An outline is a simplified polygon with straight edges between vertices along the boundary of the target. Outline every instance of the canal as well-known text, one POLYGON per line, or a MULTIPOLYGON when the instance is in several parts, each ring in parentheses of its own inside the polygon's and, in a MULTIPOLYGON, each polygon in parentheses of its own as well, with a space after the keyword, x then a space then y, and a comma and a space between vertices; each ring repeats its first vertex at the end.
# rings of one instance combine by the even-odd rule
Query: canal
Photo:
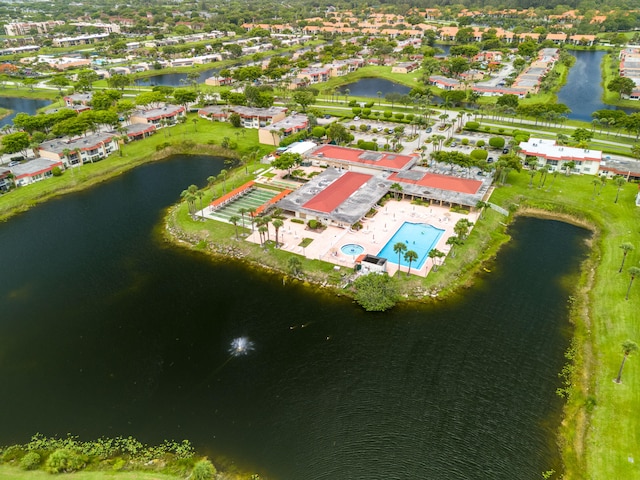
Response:
POLYGON ((566 104, 572 111, 567 118, 589 122, 593 119, 592 114, 595 110, 608 109, 621 109, 628 113, 632 113, 637 110, 617 107, 603 103, 603 92, 601 68, 602 60, 606 52, 601 50, 577 50, 570 53, 576 57, 575 65, 569 70, 566 83, 557 94, 558 102, 566 104))
POLYGON ((157 228, 165 210, 191 182, 201 184, 224 168, 223 158, 181 157, 141 167, 93 189, 45 203, 0 225, 0 248, 3 274, 0 278, 0 399, 0 444, 26 441, 35 432, 52 435, 78 434, 82 439, 130 434, 145 442, 188 438, 203 452, 224 456, 264 477, 279 480, 361 478, 531 480, 550 468, 561 470, 555 436, 563 404, 555 392, 572 332, 567 315, 568 275, 576 273, 585 252, 586 231, 561 222, 520 218, 511 229, 512 240, 501 252, 496 264, 458 297, 427 305, 406 304, 384 314, 367 314, 348 299, 333 296, 230 261, 213 262, 199 254, 173 248, 160 240, 157 228), (245 355, 233 356, 231 343, 242 336, 252 343, 245 355))

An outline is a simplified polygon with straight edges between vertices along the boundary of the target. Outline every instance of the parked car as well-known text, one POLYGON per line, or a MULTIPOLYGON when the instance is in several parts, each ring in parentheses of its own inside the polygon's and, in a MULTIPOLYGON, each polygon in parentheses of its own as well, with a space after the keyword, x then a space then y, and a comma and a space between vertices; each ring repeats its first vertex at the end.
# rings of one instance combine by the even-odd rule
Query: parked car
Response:
POLYGON ((494 162, 494 158, 492 157, 488 157, 487 159, 487 163, 492 163, 494 162))
POLYGON ((431 127, 427 127, 426 129, 426 133, 430 133, 432 132, 432 128, 431 127))
POLYGON ((11 161, 10 163, 9 161, 8 167, 12 167, 20 164, 20 162, 18 161, 11 161))
POLYGON ((508 148, 504 148, 502 152, 503 154, 507 154, 509 153, 509 149, 508 148))
POLYGON ((360 117, 358 116, 356 116, 352 119, 355 121, 359 121, 360 119, 360 117))
POLYGON ((457 146, 457 142, 453 141, 452 143, 451 141, 451 147, 455 147, 457 146))

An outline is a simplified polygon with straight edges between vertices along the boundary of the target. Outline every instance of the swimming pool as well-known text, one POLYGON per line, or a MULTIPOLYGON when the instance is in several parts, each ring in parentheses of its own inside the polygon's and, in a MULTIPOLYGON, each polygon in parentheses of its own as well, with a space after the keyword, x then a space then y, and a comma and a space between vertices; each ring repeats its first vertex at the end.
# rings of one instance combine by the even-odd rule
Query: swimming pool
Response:
POLYGON ((408 268, 409 264, 404 258, 404 252, 412 250, 418 254, 418 259, 412 262, 411 267, 419 270, 424 264, 428 257, 429 252, 433 249, 445 231, 434 226, 426 224, 405 222, 379 252, 377 256, 385 258, 390 262, 398 264, 398 255, 394 250, 394 245, 399 242, 405 243, 407 250, 400 254, 400 265, 408 268))

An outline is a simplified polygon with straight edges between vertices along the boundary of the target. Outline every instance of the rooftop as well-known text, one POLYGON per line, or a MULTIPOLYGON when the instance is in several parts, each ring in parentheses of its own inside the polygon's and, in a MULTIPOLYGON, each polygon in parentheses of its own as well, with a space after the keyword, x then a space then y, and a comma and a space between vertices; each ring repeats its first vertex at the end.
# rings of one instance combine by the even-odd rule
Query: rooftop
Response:
POLYGON ((338 146, 334 145, 325 145, 312 152, 311 156, 318 158, 322 158, 336 161, 340 161, 370 166, 378 169, 393 170, 402 170, 411 167, 416 161, 418 157, 411 155, 405 155, 364 150, 338 146))

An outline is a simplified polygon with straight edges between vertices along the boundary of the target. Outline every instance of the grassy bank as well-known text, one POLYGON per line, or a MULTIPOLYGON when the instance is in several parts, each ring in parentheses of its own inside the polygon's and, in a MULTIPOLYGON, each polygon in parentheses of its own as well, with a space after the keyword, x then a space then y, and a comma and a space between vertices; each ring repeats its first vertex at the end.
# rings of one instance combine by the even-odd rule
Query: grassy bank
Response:
MULTIPOLYGON (((54 478, 61 480, 107 480, 116 478, 119 480, 178 480, 184 477, 165 474, 149 472, 107 472, 76 472, 64 474, 57 474, 54 478)), ((0 468, 0 479, 13 480, 38 480, 51 479, 52 475, 43 471, 25 471, 15 467, 3 465, 0 468)))
POLYGON ((601 66, 603 93, 603 102, 607 104, 622 107, 640 109, 640 101, 635 100, 621 99, 618 93, 610 91, 606 88, 610 81, 619 76, 619 61, 611 54, 607 54, 603 56, 601 66))

